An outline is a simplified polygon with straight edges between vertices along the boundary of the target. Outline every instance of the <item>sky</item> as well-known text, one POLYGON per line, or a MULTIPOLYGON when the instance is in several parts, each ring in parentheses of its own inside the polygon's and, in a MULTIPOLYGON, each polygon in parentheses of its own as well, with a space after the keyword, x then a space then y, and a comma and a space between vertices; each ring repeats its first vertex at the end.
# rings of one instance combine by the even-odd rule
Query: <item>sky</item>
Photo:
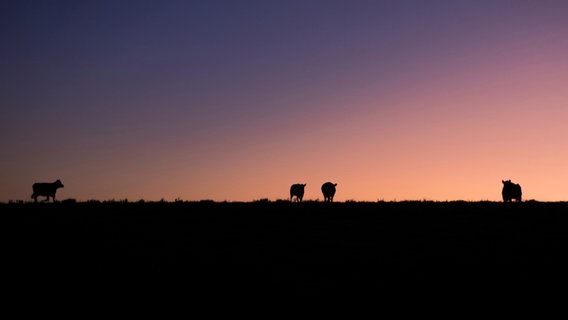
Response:
POLYGON ((521 184, 525 200, 568 202, 568 1, 540 0, 417 0, 369 1, 365 0, 161 1, 8 1, 0 3, 0 203, 15 200, 31 201, 32 183, 61 180, 65 187, 57 191, 57 200, 185 200, 244 201, 288 199, 291 184, 306 183, 304 200, 323 200, 320 186, 327 181, 338 184, 334 201, 391 201, 414 200, 451 201, 501 201, 502 179, 521 184))

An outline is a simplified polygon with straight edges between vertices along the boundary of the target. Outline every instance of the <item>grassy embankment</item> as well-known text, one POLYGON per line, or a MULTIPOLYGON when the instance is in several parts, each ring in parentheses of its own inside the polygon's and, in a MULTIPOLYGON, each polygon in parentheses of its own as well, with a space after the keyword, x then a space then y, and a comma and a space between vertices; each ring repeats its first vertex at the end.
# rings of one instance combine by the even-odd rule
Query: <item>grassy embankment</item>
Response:
POLYGON ((564 273, 568 243, 568 202, 531 202, 515 203, 487 202, 431 202, 427 201, 326 203, 320 202, 291 203, 287 201, 238 203, 206 202, 77 202, 0 204, 5 232, 9 237, 9 250, 5 254, 5 264, 12 267, 14 276, 27 279, 78 282, 93 280, 178 281, 200 290, 215 288, 231 289, 248 287, 263 290, 278 288, 302 293, 336 289, 371 289, 391 287, 458 286, 548 286, 552 283, 566 283, 564 273))

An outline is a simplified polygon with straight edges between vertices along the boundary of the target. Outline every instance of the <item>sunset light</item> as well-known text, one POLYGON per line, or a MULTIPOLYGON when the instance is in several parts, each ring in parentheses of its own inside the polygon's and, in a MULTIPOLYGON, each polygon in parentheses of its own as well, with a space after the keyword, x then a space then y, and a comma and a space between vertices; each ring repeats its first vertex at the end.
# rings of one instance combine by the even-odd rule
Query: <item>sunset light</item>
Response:
POLYGON ((289 200, 291 184, 305 184, 304 201, 323 201, 321 187, 324 182, 338 183, 334 201, 464 200, 469 201, 501 201, 502 180, 511 180, 523 187, 523 200, 568 201, 568 5, 568 1, 309 1, 94 1, 55 1, 15 2, 2 11, 3 28, 1 116, 0 203, 16 200, 32 201, 32 183, 60 181, 66 186, 57 191, 57 199, 98 199, 220 201, 289 200))

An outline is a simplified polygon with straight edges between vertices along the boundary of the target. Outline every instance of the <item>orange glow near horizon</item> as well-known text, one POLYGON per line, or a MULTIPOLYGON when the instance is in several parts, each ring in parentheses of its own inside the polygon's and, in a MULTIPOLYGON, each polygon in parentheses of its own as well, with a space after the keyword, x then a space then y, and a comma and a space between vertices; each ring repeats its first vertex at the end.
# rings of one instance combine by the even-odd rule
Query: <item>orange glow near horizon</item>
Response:
MULTIPOLYGON (((80 41, 71 30, 56 26, 52 28, 65 34, 44 57, 23 57, 21 72, 10 76, 13 95, 1 103, 10 111, 3 120, 0 201, 30 200, 32 183, 62 180, 65 187, 57 191, 57 199, 96 200, 189 200, 241 201, 288 199, 290 184, 307 183, 304 200, 322 200, 321 185, 328 180, 338 184, 335 201, 373 201, 430 200, 501 201, 502 180, 511 180, 522 185, 524 200, 568 201, 568 89, 568 23, 564 20, 568 5, 547 3, 539 5, 523 2, 515 9, 488 2, 488 9, 454 5, 446 12, 438 7, 433 20, 419 12, 394 11, 402 21, 371 17, 357 4, 345 11, 325 11, 316 19, 309 10, 294 23, 306 23, 299 33, 283 14, 273 18, 286 26, 270 25, 272 34, 255 27, 232 33, 235 23, 208 29, 211 34, 172 35, 150 34, 147 38, 126 27, 123 36, 132 31, 129 42, 117 35, 95 51, 69 51, 87 62, 80 63, 64 50, 81 50, 83 42, 69 44, 64 41, 80 41), (334 29, 339 14, 345 14, 344 29, 334 29), (225 31, 239 40, 226 39, 225 31), (416 20, 416 26, 402 23, 416 20)), ((43 42, 30 36, 29 43, 41 46, 43 42)), ((143 27, 133 20, 133 29, 143 27)), ((239 15, 235 21, 249 21, 239 15)))

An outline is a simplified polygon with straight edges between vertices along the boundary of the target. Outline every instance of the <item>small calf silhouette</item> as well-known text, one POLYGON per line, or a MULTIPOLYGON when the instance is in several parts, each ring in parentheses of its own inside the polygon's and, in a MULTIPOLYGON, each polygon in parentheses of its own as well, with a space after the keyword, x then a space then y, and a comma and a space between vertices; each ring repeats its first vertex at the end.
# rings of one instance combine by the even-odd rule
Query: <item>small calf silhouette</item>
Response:
POLYGON ((31 198, 37 203, 37 196, 44 196, 47 198, 43 201, 49 202, 49 198, 51 197, 53 202, 55 202, 55 195, 58 188, 63 188, 64 186, 59 179, 54 182, 50 183, 34 183, 32 186, 33 192, 31 198))
POLYGON ((502 180, 503 186, 502 193, 502 197, 504 202, 510 202, 513 200, 520 202, 522 201, 522 193, 521 186, 518 184, 511 182, 511 180, 502 180))
POLYGON ((335 183, 327 182, 323 184, 321 188, 324 198, 324 202, 333 202, 333 198, 336 192, 336 189, 337 183, 335 183))
POLYGON ((293 184, 290 188, 290 201, 302 202, 302 201, 304 194, 304 189, 306 185, 307 184, 293 184))

